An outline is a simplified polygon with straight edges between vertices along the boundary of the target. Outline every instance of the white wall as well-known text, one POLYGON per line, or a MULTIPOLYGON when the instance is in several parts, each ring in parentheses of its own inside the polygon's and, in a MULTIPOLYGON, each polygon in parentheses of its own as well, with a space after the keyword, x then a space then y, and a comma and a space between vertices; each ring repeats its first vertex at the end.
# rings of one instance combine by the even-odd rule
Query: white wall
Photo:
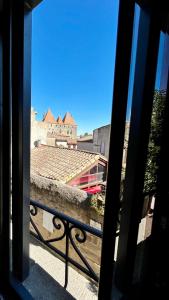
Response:
POLYGON ((42 127, 38 126, 38 121, 36 119, 36 114, 37 114, 32 108, 31 111, 31 149, 35 147, 35 142, 39 140, 40 140, 42 144, 46 144, 47 132, 47 128, 42 127))

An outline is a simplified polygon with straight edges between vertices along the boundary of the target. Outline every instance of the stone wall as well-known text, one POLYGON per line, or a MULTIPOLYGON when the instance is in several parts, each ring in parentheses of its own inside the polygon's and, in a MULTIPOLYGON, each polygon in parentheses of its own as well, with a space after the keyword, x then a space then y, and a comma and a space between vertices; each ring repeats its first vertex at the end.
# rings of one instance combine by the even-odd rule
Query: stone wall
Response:
POLYGON ((55 139, 56 138, 51 138, 47 137, 46 140, 47 145, 50 146, 54 146, 55 147, 56 146, 55 139))
POLYGON ((41 123, 46 123, 48 127, 48 132, 53 133, 55 133, 59 135, 69 136, 70 138, 75 139, 77 138, 77 126, 75 125, 59 124, 43 122, 41 123))
MULTIPOLYGON (((36 176, 31 178, 31 199, 38 201, 51 208, 53 208, 82 222, 97 228, 102 229, 103 217, 97 213, 95 209, 90 206, 90 201, 86 192, 80 190, 76 188, 73 188, 64 184, 56 182, 55 183, 51 180, 39 178, 36 176)), ((73 239, 80 250, 97 273, 99 273, 100 264, 101 246, 101 239, 91 235, 92 234, 87 234, 87 239, 85 243, 78 243, 75 237, 77 230, 73 229, 72 232, 73 239)), ((61 232, 57 230, 50 230, 50 224, 48 224, 49 228, 45 226, 45 219, 48 215, 41 210, 39 212, 35 219, 36 224, 45 238, 52 238, 57 235, 61 232)), ((72 246, 70 246, 69 256, 83 265, 82 261, 80 259, 74 250, 72 246)), ((65 251, 65 239, 60 241, 53 243, 59 250, 65 251)))
POLYGON ((84 150, 88 151, 93 152, 93 142, 85 142, 77 141, 77 149, 80 150, 84 150))

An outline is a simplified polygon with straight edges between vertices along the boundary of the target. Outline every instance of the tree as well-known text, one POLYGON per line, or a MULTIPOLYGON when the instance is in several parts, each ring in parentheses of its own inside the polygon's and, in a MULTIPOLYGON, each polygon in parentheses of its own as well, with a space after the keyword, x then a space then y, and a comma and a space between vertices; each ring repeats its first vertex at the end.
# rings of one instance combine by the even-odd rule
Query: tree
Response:
POLYGON ((159 162, 160 146, 161 142, 162 128, 164 116, 165 103, 166 97, 166 92, 164 91, 158 91, 156 90, 154 94, 153 108, 152 111, 151 127, 149 140, 148 149, 146 168, 145 174, 145 178, 144 191, 147 192, 154 190, 156 187, 157 177, 159 162))

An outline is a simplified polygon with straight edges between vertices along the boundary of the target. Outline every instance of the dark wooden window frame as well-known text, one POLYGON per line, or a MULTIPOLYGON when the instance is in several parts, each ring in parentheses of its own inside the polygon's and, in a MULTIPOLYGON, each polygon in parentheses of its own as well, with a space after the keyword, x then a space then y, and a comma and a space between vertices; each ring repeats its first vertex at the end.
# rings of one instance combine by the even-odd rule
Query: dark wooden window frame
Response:
POLYGON ((30 171, 30 119, 31 97, 31 40, 32 22, 31 17, 33 8, 41 2, 40 0, 29 0, 25 1, 21 0, 0 0, 0 7, 0 66, 1 70, 0 75, 0 124, 1 128, 0 135, 0 169, 1 173, 0 182, 0 293, 10 299, 33 299, 28 292, 22 285, 22 281, 28 276, 29 270, 29 226, 30 214, 29 209, 30 197, 29 193, 30 171), (12 222, 12 233, 10 228, 12 222), (12 234, 12 241, 10 239, 12 234))
MULTIPOLYGON (((112 112, 110 145, 108 175, 104 221, 101 265, 99 295, 99 300, 106 299, 121 299, 122 295, 127 293, 131 290, 136 256, 138 230, 142 212, 143 204, 143 188, 145 167, 150 127, 155 81, 160 30, 166 31, 166 23, 168 12, 165 2, 152 3, 152 1, 126 1, 121 0, 119 6, 118 30, 115 71, 112 112), (126 173, 124 190, 123 195, 123 212, 121 216, 120 233, 118 246, 117 259, 116 263, 114 262, 115 244, 115 233, 117 225, 119 206, 120 208, 120 189, 123 146, 127 104, 130 66, 132 43, 132 38, 134 11, 134 6, 137 2, 141 8, 139 19, 138 38, 137 43, 132 104, 128 150, 126 166, 126 173)), ((165 77, 168 82, 168 68, 165 77)))
MULTIPOLYGON (((152 106, 159 38, 159 34, 163 27, 164 21, 167 15, 167 7, 162 6, 164 1, 160 1, 160 6, 152 5, 152 1, 144 1, 120 0, 119 5, 118 31, 117 42, 112 114, 109 161, 104 223, 99 295, 99 300, 105 300, 114 299, 114 284, 121 291, 125 293, 132 285, 132 277, 136 252, 137 235, 143 202, 141 195, 144 177, 144 172, 152 106), (140 16, 134 82, 129 144, 126 167, 126 181, 124 191, 124 205, 126 213, 122 215, 116 268, 114 262, 114 257, 117 221, 118 217, 121 173, 126 114, 130 68, 135 2, 138 2, 142 9, 140 16), (140 51, 141 44, 144 44, 144 52, 140 51), (144 98, 149 98, 148 104, 144 98)), ((32 299, 21 283, 29 273, 29 177, 30 138, 31 76, 31 11, 41 0, 0 0, 0 7, 0 292, 12 299, 32 299), (12 223, 13 229, 12 248, 10 242, 11 204, 11 174, 12 176, 12 223)), ((158 231, 154 224, 153 231, 158 231)))

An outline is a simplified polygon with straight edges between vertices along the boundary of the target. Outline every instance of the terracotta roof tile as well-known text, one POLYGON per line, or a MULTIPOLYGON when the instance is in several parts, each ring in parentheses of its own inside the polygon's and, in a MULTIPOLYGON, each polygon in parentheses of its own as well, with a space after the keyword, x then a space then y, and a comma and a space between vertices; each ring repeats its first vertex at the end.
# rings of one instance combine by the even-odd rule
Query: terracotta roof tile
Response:
POLYGON ((58 125, 59 124, 62 125, 63 123, 63 122, 60 116, 59 115, 56 121, 58 125))
POLYGON ((69 125, 76 125, 76 124, 72 116, 69 112, 67 112, 64 117, 63 119, 63 123, 69 125))
MULTIPOLYGON (((40 146, 31 150, 31 174, 36 174, 48 178, 66 183, 77 176, 82 172, 90 168, 93 164, 99 160, 100 156, 98 153, 93 153, 64 148, 60 148, 43 145, 40 146)), ((104 162, 107 162, 106 157, 104 162)))
POLYGON ((43 119, 44 122, 55 123, 56 123, 55 119, 51 111, 50 110, 49 108, 48 111, 45 115, 43 119))

